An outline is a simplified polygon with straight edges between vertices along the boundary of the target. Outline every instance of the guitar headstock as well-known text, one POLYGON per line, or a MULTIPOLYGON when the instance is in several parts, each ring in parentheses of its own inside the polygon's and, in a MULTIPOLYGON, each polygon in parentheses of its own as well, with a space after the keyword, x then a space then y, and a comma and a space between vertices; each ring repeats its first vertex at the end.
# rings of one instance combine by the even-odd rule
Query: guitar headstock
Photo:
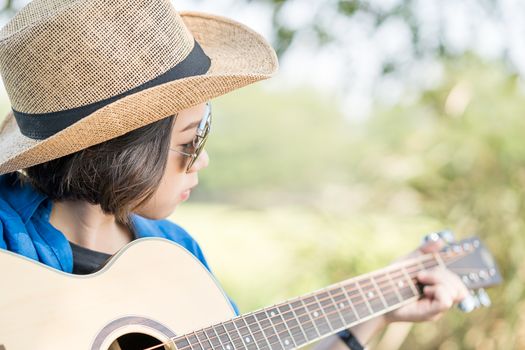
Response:
POLYGON ((471 312, 475 307, 488 306, 491 304, 490 298, 483 288, 502 283, 502 278, 498 268, 492 255, 482 243, 478 237, 471 237, 458 242, 455 241, 454 234, 448 230, 445 231, 435 232, 425 236, 423 241, 435 241, 440 240, 444 241, 447 245, 439 254, 447 268, 458 275, 466 286, 471 292, 471 298, 465 298, 458 306, 463 312, 471 312))
POLYGON ((443 249, 440 255, 447 268, 458 275, 469 289, 473 290, 487 287, 499 284, 503 281, 498 268, 492 255, 482 243, 478 237, 472 237, 460 241, 451 243, 443 249))

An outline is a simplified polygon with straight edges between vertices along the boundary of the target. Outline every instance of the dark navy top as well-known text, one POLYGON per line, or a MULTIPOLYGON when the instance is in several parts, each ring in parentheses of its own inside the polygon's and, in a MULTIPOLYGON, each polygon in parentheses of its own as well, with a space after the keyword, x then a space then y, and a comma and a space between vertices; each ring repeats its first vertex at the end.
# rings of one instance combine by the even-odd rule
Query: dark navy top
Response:
POLYGON ((72 273, 81 275, 93 273, 100 269, 108 260, 112 256, 109 254, 92 250, 75 244, 72 242, 70 242, 73 258, 73 269, 72 273))
MULTIPOLYGON (((53 203, 48 197, 35 190, 31 185, 20 181, 16 173, 9 173, 0 176, 0 249, 5 249, 35 260, 62 271, 70 273, 74 273, 74 257, 78 258, 80 256, 78 252, 89 253, 81 249, 75 249, 75 256, 73 254, 72 248, 65 235, 50 224, 49 219, 53 203)), ((168 220, 151 220, 132 213, 131 218, 135 231, 136 238, 149 237, 161 237, 177 243, 186 249, 192 254, 211 272, 207 262, 199 245, 183 228, 168 220)), ((238 309, 232 301, 233 310, 238 314, 238 309)))

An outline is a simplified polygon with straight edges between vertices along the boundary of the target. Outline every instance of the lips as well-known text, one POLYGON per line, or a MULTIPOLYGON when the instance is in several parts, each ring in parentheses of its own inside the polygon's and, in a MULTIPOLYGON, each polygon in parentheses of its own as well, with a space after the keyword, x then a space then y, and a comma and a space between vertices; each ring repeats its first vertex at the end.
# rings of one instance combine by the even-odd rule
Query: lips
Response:
POLYGON ((183 201, 187 200, 190 196, 191 190, 197 186, 199 184, 197 183, 196 183, 193 185, 183 192, 182 192, 180 196, 182 201, 183 201))
POLYGON ((182 201, 184 201, 188 199, 190 195, 191 191, 190 189, 187 190, 181 193, 180 197, 182 201))

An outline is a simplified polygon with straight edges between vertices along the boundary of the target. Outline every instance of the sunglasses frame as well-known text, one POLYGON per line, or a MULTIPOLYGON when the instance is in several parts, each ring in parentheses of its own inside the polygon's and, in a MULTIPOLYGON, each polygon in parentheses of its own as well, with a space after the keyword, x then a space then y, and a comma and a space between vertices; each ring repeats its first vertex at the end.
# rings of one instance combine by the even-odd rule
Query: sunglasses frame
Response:
POLYGON ((191 143, 194 151, 190 153, 171 148, 169 149, 190 158, 185 170, 187 174, 188 173, 198 158, 204 147, 208 138, 211 127, 212 115, 212 111, 210 102, 206 102, 205 113, 198 126, 196 132, 195 136, 191 143))

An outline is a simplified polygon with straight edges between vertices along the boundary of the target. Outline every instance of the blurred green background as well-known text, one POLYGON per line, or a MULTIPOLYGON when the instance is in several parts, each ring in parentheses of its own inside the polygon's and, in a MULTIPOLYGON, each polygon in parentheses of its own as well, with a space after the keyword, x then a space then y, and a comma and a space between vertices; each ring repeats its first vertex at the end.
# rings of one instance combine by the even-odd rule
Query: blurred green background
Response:
MULTIPOLYGON (((519 64, 525 61, 515 50, 518 45, 504 35, 493 44, 497 52, 468 44, 491 39, 479 24, 468 27, 477 40, 462 39, 468 43, 462 46, 448 32, 463 33, 448 26, 447 19, 458 14, 441 4, 479 6, 479 11, 467 11, 470 16, 458 19, 459 23, 486 23, 512 27, 499 5, 510 1, 425 1, 440 10, 421 16, 421 1, 313 1, 311 12, 299 1, 180 1, 202 9, 219 10, 246 23, 257 26, 245 9, 256 8, 263 23, 259 29, 271 40, 284 64, 278 78, 248 87, 214 100, 214 126, 208 145, 211 161, 190 201, 179 207, 171 218, 192 233, 200 243, 216 275, 244 313, 383 266, 417 247, 424 234, 449 227, 460 238, 478 234, 496 257, 505 280, 504 284, 489 291, 494 305, 465 315, 453 309, 439 322, 416 324, 401 347, 405 349, 525 349, 525 266, 523 260, 525 245, 525 147, 524 84, 519 64), (377 39, 378 46, 394 47, 389 52, 369 52, 364 63, 346 48, 362 45, 368 37, 377 39), (320 62, 298 54, 307 43, 329 60, 338 58, 343 65, 334 65, 339 81, 320 62), (400 25, 406 27, 407 49, 376 37, 400 25), (294 78, 292 66, 301 64, 311 70, 312 80, 294 78), (439 68, 439 79, 432 78, 434 70, 412 69, 430 62, 439 68), (312 15, 298 25, 293 11, 300 8, 312 15), (379 72, 358 78, 373 65, 379 72), (429 30, 427 24, 440 17, 435 31, 429 30), (367 28, 360 41, 356 39, 361 28, 367 28), (363 88, 358 79, 374 83, 363 88), (363 110, 363 96, 368 97, 363 110)), ((6 20, 27 1, 6 1, 2 14, 6 20)), ((524 6, 515 1, 515 14, 525 14, 524 6)), ((2 114, 10 108, 4 96, 2 114)))
POLYGON ((215 272, 227 291, 245 312, 322 287, 334 282, 379 268, 419 245, 422 234, 445 228, 453 229, 458 239, 478 234, 496 257, 505 279, 504 284, 489 291, 494 305, 465 315, 454 309, 438 322, 417 324, 401 348, 410 349, 525 349, 525 307, 523 250, 525 246, 524 197, 525 175, 525 144, 523 140, 525 103, 517 77, 508 75, 499 65, 485 65, 472 57, 448 63, 445 82, 435 90, 428 91, 411 104, 378 110, 364 122, 351 124, 333 108, 333 101, 307 90, 272 91, 257 85, 216 99, 213 136, 209 140, 210 167, 201 173, 201 185, 190 202, 177 209, 172 219, 184 226, 198 238, 215 272), (465 101, 456 101, 465 109, 457 115, 450 102, 457 90, 463 88, 465 101))

